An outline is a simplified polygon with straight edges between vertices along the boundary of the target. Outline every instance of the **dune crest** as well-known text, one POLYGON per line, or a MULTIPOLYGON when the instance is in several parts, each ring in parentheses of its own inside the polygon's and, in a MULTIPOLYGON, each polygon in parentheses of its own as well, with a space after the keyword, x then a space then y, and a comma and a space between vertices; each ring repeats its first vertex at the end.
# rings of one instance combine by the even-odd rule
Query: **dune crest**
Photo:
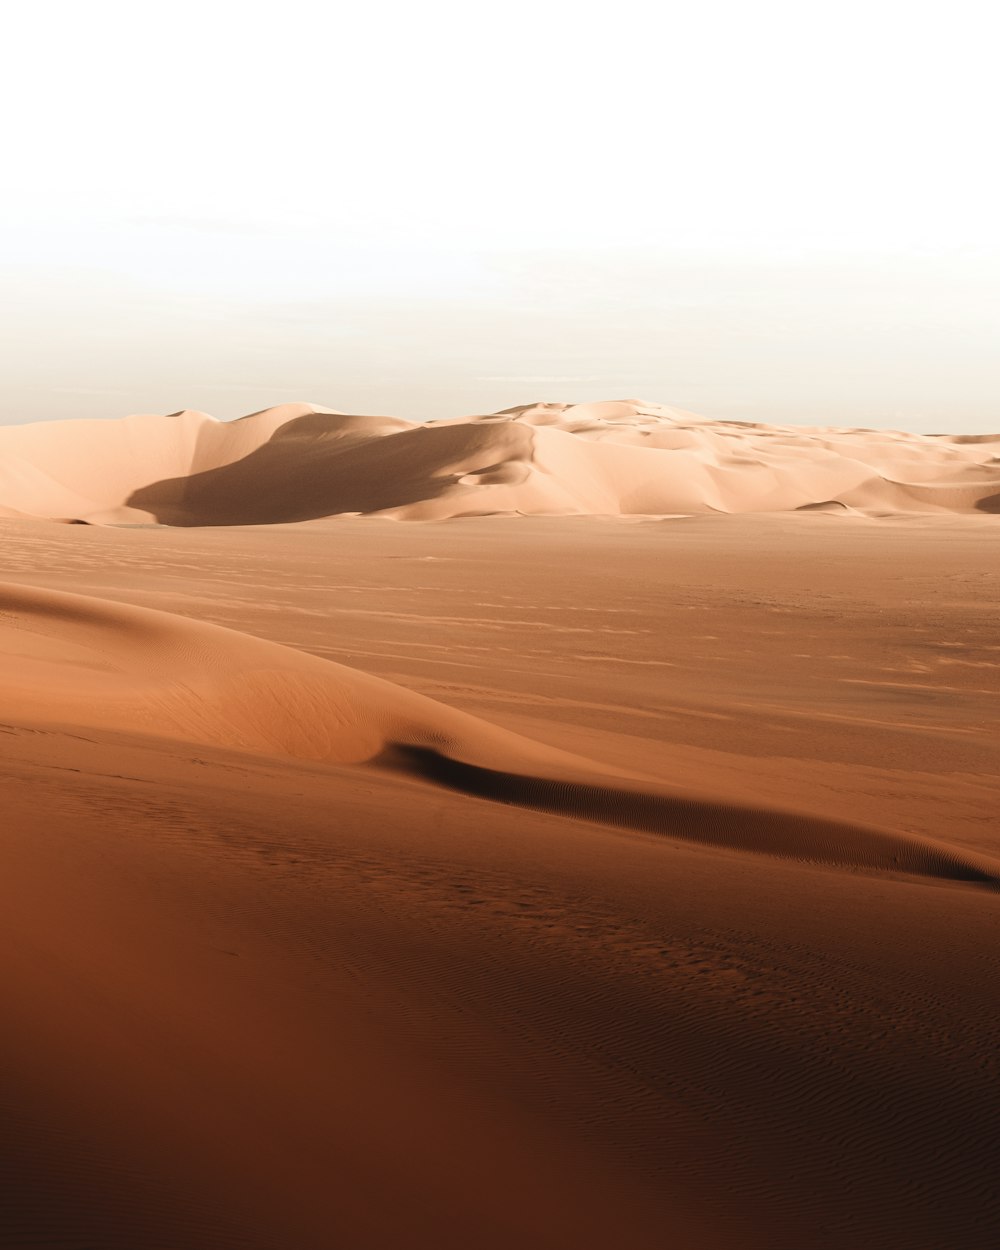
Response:
POLYGON ((489 514, 665 515, 827 509, 844 513, 1000 512, 1000 435, 918 435, 895 431, 767 425, 706 419, 676 408, 631 400, 575 404, 537 403, 479 416, 422 422, 386 416, 351 415, 304 403, 283 404, 227 423, 194 411, 107 421, 64 421, 0 428, 0 515, 110 523, 155 523, 180 526, 273 524, 349 514, 382 514, 409 521, 489 514))
POLYGON ((8 715, 41 722, 134 733, 338 765, 368 763, 403 770, 445 787, 497 802, 568 815, 578 819, 722 847, 850 868, 920 875, 1000 887, 1000 863, 926 839, 781 811, 721 803, 668 788, 672 778, 653 778, 604 765, 534 741, 382 679, 270 642, 163 612, 111 603, 84 596, 5 585, 0 586, 0 653, 6 658, 0 688, 8 715))

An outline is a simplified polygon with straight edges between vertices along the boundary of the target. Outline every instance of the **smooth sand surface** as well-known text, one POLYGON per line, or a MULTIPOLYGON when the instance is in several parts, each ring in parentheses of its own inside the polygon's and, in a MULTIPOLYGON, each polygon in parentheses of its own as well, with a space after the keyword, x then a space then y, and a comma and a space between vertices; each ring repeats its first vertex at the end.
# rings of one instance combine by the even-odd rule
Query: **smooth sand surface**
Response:
POLYGON ((903 432, 771 425, 709 420, 678 409, 634 400, 584 404, 534 404, 483 416, 424 422, 335 412, 309 404, 285 404, 225 424, 200 411, 108 421, 61 421, 0 428, 0 515, 101 522, 152 522, 180 526, 287 523, 345 514, 378 514, 410 521, 502 513, 632 515, 764 512, 816 509, 865 514, 1000 511, 1000 435, 921 436, 903 432))
MULTIPOLYGON (((0 1246, 171 1250, 492 1246, 986 1250, 997 1245, 1000 808, 1000 578, 995 517, 961 504, 932 515, 704 515, 666 521, 623 517, 481 517, 416 525, 354 517, 242 528, 65 526, 14 517, 0 522, 0 803, 0 995, 0 1246)), ((484 422, 520 434, 551 426, 484 422)))

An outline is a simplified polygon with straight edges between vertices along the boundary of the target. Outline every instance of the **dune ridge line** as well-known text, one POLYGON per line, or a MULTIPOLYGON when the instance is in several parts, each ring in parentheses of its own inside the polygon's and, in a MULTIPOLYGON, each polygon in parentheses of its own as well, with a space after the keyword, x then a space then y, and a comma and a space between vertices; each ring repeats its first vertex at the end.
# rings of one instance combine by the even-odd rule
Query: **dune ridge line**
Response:
POLYGON ((1000 435, 921 435, 882 430, 785 426, 707 419, 673 407, 631 400, 576 404, 535 403, 480 416, 413 422, 396 417, 347 414, 310 404, 284 404, 225 423, 197 411, 106 420, 53 421, 0 428, 0 516, 98 523, 197 526, 278 524, 345 515, 378 515, 411 521, 498 514, 535 514, 628 516, 821 510, 844 514, 1000 513, 1000 435))
POLYGON ((395 684, 315 656, 231 630, 151 609, 127 606, 91 597, 0 583, 0 650, 8 659, 0 687, 7 715, 29 721, 85 726, 338 765, 365 764, 397 770, 479 798, 709 845, 867 871, 883 871, 1000 887, 1000 863, 927 839, 780 810, 728 804, 675 791, 668 781, 614 768, 534 741, 395 684))

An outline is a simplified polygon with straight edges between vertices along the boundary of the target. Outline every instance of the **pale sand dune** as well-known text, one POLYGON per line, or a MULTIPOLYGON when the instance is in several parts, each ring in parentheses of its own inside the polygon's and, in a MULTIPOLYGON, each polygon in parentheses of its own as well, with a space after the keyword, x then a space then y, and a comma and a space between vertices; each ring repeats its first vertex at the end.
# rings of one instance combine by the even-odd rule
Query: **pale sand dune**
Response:
MULTIPOLYGON (((66 526, 17 517, 0 521, 0 804, 0 1247, 72 1250, 387 1250, 396 1246, 544 1250, 994 1250, 1000 1235, 995 1179, 1000 1002, 995 865, 1000 855, 1000 651, 994 517, 972 514, 702 516, 684 519, 482 518, 416 525, 353 518, 249 529, 66 526)), ((544 408, 525 422, 456 423, 485 431, 562 433, 544 408)))
POLYGON ((389 417, 352 416, 305 404, 286 404, 225 424, 198 412, 0 428, 0 507, 4 514, 109 522, 155 522, 181 526, 280 523, 358 512, 419 520, 497 513, 651 515, 785 511, 826 505, 870 513, 1000 510, 1000 436, 926 436, 871 430, 814 429, 707 420, 677 409, 628 400, 602 403, 529 405, 486 416, 416 423, 389 417))

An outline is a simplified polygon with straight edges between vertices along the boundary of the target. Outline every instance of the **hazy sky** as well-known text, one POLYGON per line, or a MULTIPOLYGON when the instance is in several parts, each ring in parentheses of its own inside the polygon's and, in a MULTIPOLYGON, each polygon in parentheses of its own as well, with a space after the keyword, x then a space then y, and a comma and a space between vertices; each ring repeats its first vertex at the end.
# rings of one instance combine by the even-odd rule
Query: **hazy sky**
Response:
POLYGON ((892 426, 921 430, 1000 430, 1000 189, 995 150, 1000 101, 988 4, 719 2, 582 4, 556 2, 359 4, 97 3, 25 4, 5 20, 4 106, 0 422, 199 407, 226 418, 287 399, 307 399, 342 409, 421 417, 479 412, 537 399, 645 398, 739 419, 892 426))

